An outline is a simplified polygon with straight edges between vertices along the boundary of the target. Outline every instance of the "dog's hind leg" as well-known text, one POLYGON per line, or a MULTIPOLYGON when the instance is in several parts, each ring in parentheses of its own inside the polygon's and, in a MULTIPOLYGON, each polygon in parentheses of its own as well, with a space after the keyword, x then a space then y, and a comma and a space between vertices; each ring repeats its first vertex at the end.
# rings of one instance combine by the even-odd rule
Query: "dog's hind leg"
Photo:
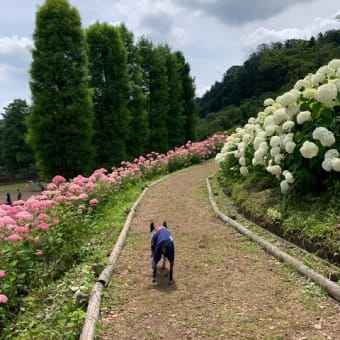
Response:
POLYGON ((166 261, 166 256, 163 255, 163 260, 162 269, 165 269, 166 261))

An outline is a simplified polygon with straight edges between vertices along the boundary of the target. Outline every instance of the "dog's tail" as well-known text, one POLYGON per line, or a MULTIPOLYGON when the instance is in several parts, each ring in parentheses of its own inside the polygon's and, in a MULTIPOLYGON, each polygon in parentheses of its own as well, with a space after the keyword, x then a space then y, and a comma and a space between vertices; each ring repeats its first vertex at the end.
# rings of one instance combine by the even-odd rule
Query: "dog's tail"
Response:
POLYGON ((150 233, 152 233, 155 227, 154 223, 152 222, 151 221, 150 228, 150 233))
POLYGON ((163 225, 165 228, 168 228, 166 220, 165 222, 164 220, 163 225))

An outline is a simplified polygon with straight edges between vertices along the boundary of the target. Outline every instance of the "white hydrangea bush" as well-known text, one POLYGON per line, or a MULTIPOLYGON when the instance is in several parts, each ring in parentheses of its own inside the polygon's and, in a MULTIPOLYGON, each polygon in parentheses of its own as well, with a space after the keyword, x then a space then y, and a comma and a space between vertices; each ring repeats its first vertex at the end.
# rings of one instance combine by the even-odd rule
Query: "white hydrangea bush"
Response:
POLYGON ((281 192, 285 195, 296 183, 303 184, 308 181, 315 182, 332 173, 333 178, 340 178, 340 109, 340 59, 334 59, 324 66, 320 67, 315 74, 309 74, 303 79, 297 81, 294 88, 275 99, 269 98, 264 101, 264 109, 255 117, 250 118, 246 124, 230 135, 220 153, 215 156, 225 173, 238 173, 242 176, 246 176, 255 168, 260 168, 277 178, 280 184, 281 192))

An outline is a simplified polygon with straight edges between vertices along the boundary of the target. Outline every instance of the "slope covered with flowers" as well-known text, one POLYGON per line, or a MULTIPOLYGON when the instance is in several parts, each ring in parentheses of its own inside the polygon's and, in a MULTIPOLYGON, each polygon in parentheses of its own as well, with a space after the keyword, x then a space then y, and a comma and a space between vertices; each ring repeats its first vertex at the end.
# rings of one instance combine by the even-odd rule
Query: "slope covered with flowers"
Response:
POLYGON ((21 296, 27 294, 29 288, 48 285, 48 281, 60 275, 83 257, 88 250, 88 240, 94 232, 91 223, 100 205, 111 204, 113 209, 117 193, 135 185, 142 185, 158 176, 165 175, 171 172, 203 161, 213 157, 220 151, 225 139, 225 135, 217 134, 201 142, 189 142, 164 154, 153 152, 145 156, 140 157, 131 162, 123 161, 120 168, 113 168, 110 172, 105 169, 97 169, 87 178, 80 175, 69 181, 57 174, 47 186, 47 190, 24 201, 16 201, 11 205, 0 204, 0 332, 3 327, 9 324, 9 320, 19 312, 21 296))
POLYGON ((320 67, 315 74, 309 74, 303 79, 297 81, 294 88, 275 99, 269 98, 264 101, 264 109, 255 117, 250 118, 245 126, 237 128, 235 132, 229 136, 222 150, 216 157, 225 175, 247 176, 251 172, 258 172, 263 174, 269 174, 276 177, 282 193, 286 194, 294 190, 298 192, 321 191, 339 185, 340 159, 340 59, 334 59, 324 66, 320 67))

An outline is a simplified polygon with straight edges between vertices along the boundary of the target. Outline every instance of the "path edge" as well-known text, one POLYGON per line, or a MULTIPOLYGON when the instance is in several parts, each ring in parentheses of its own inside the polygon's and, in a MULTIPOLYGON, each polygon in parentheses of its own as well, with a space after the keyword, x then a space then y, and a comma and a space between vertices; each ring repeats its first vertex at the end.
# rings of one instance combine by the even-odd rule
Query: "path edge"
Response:
POLYGON ((340 286, 316 272, 293 257, 278 248, 262 238, 239 223, 233 219, 223 214, 219 209, 213 198, 210 183, 208 178, 206 178, 206 182, 208 191, 209 200, 213 210, 218 218, 227 223, 233 226, 237 231, 246 236, 260 245, 265 250, 276 258, 292 266, 301 274, 307 277, 326 290, 331 297, 340 302, 340 286))

